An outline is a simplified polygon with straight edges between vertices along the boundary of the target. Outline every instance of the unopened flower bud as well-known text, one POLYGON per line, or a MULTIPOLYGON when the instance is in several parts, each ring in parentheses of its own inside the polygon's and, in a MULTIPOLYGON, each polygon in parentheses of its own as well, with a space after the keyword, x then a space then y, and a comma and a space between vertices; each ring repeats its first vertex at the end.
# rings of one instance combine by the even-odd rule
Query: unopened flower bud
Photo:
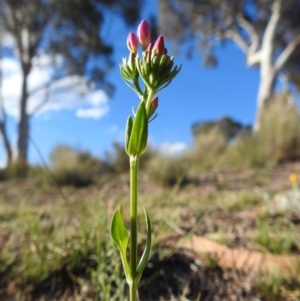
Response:
POLYGON ((132 72, 136 71, 135 60, 136 54, 132 52, 130 52, 129 59, 128 58, 128 63, 127 63, 130 69, 130 71, 134 71, 132 72))
POLYGON ((151 107, 155 109, 158 107, 158 96, 156 96, 151 102, 151 107))
POLYGON ((152 117, 156 110, 158 106, 158 98, 157 96, 151 100, 150 106, 148 110, 148 120, 152 117))
POLYGON ((159 55, 163 55, 165 52, 164 39, 162 35, 158 37, 153 47, 153 51, 159 54, 159 55))
POLYGON ((127 38, 127 44, 128 50, 132 53, 136 54, 138 49, 138 40, 136 36, 131 32, 131 34, 130 32, 127 38))
POLYGON ((147 50, 150 52, 152 51, 153 45, 151 42, 148 46, 147 50))
POLYGON ((137 30, 137 34, 139 41, 141 44, 143 48, 143 50, 146 50, 149 43, 150 43, 151 39, 151 32, 150 27, 147 21, 143 20, 142 21, 139 25, 137 30))

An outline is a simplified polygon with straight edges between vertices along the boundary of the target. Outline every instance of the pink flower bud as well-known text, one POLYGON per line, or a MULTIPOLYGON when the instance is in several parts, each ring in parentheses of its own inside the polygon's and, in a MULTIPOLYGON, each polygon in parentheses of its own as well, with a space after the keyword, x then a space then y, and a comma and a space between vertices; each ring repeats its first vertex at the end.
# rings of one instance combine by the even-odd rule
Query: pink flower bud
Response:
POLYGON ((147 21, 143 20, 142 21, 139 25, 137 30, 137 34, 139 41, 141 44, 144 50, 146 49, 151 40, 151 32, 150 27, 147 21))
POLYGON ((157 96, 153 99, 152 99, 151 103, 151 107, 155 109, 154 110, 158 107, 158 96, 157 96))
POLYGON ((131 53, 135 53, 135 54, 137 53, 138 45, 138 40, 136 36, 131 32, 130 32, 127 38, 127 46, 128 48, 131 53))
POLYGON ((157 52, 159 55, 163 55, 165 51, 164 42, 164 40, 163 36, 159 36, 156 41, 153 47, 153 51, 157 52))
POLYGON ((151 100, 150 105, 148 109, 148 119, 150 119, 152 117, 156 110, 158 106, 158 98, 157 96, 151 100))

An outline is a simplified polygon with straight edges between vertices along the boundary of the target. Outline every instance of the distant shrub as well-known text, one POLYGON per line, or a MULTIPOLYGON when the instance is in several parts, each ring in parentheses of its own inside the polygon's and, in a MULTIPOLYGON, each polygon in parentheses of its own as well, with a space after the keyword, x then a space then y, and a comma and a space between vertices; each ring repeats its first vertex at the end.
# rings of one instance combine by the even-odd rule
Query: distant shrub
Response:
POLYGON ((22 161, 18 161, 16 162, 12 162, 7 166, 1 169, 0 170, 0 181, 3 181, 13 179, 28 179, 32 180, 34 178, 40 182, 44 181, 41 179, 45 176, 46 172, 44 168, 40 166, 36 166, 30 165, 22 161))
MULTIPOLYGON (((129 172, 129 167, 130 167, 128 154, 126 152, 124 148, 124 146, 117 142, 113 142, 113 149, 114 149, 112 153, 107 153, 107 159, 108 163, 114 171, 118 173, 129 172)), ((148 163, 149 161, 153 156, 153 150, 148 146, 146 151, 141 157, 139 161, 139 167, 140 169, 144 169, 148 163)))
POLYGON ((224 133, 217 128, 214 127, 209 130, 200 134, 195 137, 194 147, 184 155, 186 160, 195 168, 201 170, 206 169, 214 165, 216 161, 225 150, 227 146, 227 138, 224 133))
POLYGON ((10 179, 22 179, 27 177, 31 168, 28 164, 22 161, 17 161, 19 162, 13 162, 9 164, 9 165, 2 169, 0 169, 0 181, 2 181, 10 179))
POLYGON ((78 187, 86 186, 92 184, 94 180, 95 175, 106 169, 104 164, 97 159, 91 156, 90 152, 77 150, 65 145, 61 145, 54 148, 50 156, 51 166, 54 178, 59 185, 72 185, 78 187))
POLYGON ((7 179, 7 175, 6 174, 5 169, 0 169, 0 181, 3 181, 7 179))
POLYGON ((127 172, 129 171, 130 164, 129 163, 129 158, 124 148, 124 146, 117 142, 113 142, 113 151, 106 154, 106 160, 113 170, 118 173, 127 172))
POLYGON ((279 94, 270 104, 266 112, 263 117, 261 128, 258 134, 258 141, 264 145, 266 154, 274 158, 276 162, 300 159, 300 116, 294 101, 290 95, 286 94, 279 94))
POLYGON ((271 100, 266 110, 262 120, 261 127, 258 133, 247 134, 236 138, 231 145, 229 145, 220 160, 221 164, 233 166, 250 166, 255 167, 275 164, 283 161, 296 160, 300 160, 300 117, 296 106, 291 97, 287 94, 280 94, 271 100))
POLYGON ((188 181, 188 162, 182 158, 171 157, 161 156, 156 156, 151 160, 147 166, 147 170, 148 174, 152 177, 152 179, 162 185, 169 186, 176 185, 174 184, 179 184, 179 185, 188 181))
POLYGON ((240 134, 241 131, 245 132, 250 131, 250 127, 246 126, 227 116, 226 116, 214 121, 210 121, 194 123, 192 126, 192 132, 195 137, 202 134, 206 134, 212 130, 212 129, 216 129, 220 132, 225 136, 227 140, 229 140, 240 134))
POLYGON ((272 157, 268 157, 263 145, 259 143, 259 140, 254 135, 250 134, 249 135, 238 138, 230 145, 228 146, 226 150, 218 160, 219 166, 222 168, 247 166, 254 167, 259 167, 264 166, 271 161, 273 161, 272 157))

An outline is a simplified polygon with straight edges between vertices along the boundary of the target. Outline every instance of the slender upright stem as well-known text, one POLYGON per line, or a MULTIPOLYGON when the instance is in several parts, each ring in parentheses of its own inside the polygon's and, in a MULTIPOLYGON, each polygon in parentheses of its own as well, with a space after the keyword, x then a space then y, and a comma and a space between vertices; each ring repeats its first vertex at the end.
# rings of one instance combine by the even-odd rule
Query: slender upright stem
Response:
POLYGON ((136 280, 137 274, 137 187, 138 165, 138 158, 131 156, 130 159, 130 266, 132 281, 130 285, 130 301, 135 301, 137 292, 137 278, 136 280))
POLYGON ((130 297, 130 301, 137 301, 138 299, 137 286, 137 282, 135 279, 130 285, 129 283, 130 297))
POLYGON ((148 95, 146 101, 146 110, 148 113, 151 105, 151 101, 155 93, 155 90, 149 89, 148 90, 148 95))

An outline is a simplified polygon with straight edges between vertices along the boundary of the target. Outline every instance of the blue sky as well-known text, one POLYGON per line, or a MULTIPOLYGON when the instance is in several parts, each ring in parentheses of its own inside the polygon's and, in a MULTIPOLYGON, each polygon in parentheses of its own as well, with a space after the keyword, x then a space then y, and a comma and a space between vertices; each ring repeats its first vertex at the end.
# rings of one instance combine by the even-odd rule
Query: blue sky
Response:
MULTIPOLYGON (((158 148, 180 147, 192 145, 191 125, 195 122, 215 119, 225 116, 229 116, 243 123, 250 124, 254 121, 256 102, 256 97, 259 80, 259 70, 250 69, 246 67, 244 54, 232 43, 227 43, 225 47, 218 46, 215 53, 219 60, 217 68, 204 68, 201 63, 201 57, 195 54, 191 60, 187 60, 183 52, 176 55, 175 62, 183 66, 181 71, 168 88, 159 94, 158 116, 150 125, 150 143, 158 148)), ((137 106, 138 100, 136 96, 125 84, 120 76, 118 64, 124 56, 128 55, 126 40, 129 30, 125 29, 121 21, 117 20, 108 30, 108 36, 115 44, 115 67, 108 76, 109 80, 115 84, 116 92, 112 99, 96 102, 97 112, 101 111, 99 115, 103 114, 102 118, 84 118, 88 104, 95 103, 95 101, 82 102, 79 106, 55 107, 50 110, 46 110, 31 119, 31 136, 39 148, 44 158, 47 159, 52 148, 59 144, 66 144, 81 150, 89 150, 94 156, 103 157, 106 151, 112 151, 112 141, 123 142, 124 130, 127 117, 131 112, 131 108, 137 106)), ((31 145, 29 151, 30 162, 35 163, 41 162, 35 148, 31 145)), ((151 1, 141 17, 147 20, 150 12, 155 12, 155 1, 151 1)), ((10 118, 9 126, 12 142, 16 140, 14 120, 10 118)), ((62 103, 72 97, 71 92, 70 95, 64 95, 55 101, 62 103)), ((0 150, 0 161, 4 161, 4 153, 0 150)), ((166 45, 172 53, 170 41, 166 41, 166 45)))

